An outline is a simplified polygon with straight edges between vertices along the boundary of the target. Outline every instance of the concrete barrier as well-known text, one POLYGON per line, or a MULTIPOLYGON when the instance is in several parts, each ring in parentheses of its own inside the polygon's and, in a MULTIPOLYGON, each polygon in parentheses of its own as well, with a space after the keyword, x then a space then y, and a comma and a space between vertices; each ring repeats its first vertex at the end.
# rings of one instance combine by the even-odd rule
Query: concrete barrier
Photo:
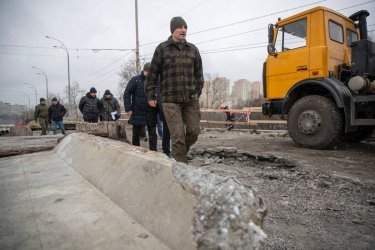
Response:
POLYGON ((10 128, 10 134, 14 136, 31 136, 33 135, 32 131, 30 127, 18 127, 14 126, 10 128))
POLYGON ((126 137, 125 123, 120 121, 115 121, 117 122, 100 122, 96 123, 78 122, 76 124, 76 131, 78 132, 82 132, 86 133, 110 138, 111 139, 124 141, 128 142, 127 135, 126 137))
POLYGON ((182 164, 172 161, 160 153, 150 151, 119 142, 82 133, 67 135, 54 150, 56 154, 108 197, 145 228, 158 238, 171 249, 189 250, 194 249, 258 249, 266 237, 261 228, 262 222, 266 212, 265 206, 261 200, 255 196, 251 189, 245 187, 232 178, 222 177, 182 164))

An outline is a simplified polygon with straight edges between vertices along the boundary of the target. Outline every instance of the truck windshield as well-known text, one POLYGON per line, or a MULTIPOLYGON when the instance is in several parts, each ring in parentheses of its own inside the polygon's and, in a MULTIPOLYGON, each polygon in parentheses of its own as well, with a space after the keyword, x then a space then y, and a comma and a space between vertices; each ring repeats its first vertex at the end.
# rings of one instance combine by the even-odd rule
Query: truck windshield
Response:
POLYGON ((306 45, 306 33, 307 22, 306 18, 304 18, 297 21, 290 23, 279 28, 276 41, 275 48, 279 51, 284 51, 298 48, 305 47, 306 45))

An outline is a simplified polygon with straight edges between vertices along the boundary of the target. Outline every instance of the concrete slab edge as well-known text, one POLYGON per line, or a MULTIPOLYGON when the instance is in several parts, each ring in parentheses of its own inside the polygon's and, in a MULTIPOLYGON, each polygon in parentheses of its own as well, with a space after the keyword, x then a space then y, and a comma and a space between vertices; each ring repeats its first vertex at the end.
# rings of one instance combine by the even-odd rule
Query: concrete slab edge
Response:
POLYGON ((170 160, 162 154, 108 139, 81 133, 77 133, 68 136, 53 150, 56 153, 90 182, 116 203, 141 224, 173 249, 258 249, 267 237, 261 228, 267 209, 261 198, 256 198, 252 190, 242 185, 234 178, 223 177, 170 160))

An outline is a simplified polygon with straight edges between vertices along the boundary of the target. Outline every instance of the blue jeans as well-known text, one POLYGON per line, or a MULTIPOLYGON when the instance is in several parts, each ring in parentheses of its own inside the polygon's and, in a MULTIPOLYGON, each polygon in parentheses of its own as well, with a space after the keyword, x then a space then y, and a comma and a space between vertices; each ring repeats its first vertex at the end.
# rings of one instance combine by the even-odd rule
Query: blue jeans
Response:
POLYGON ((56 121, 52 120, 52 131, 55 136, 57 133, 57 126, 59 127, 63 135, 64 133, 65 135, 65 131, 63 121, 56 121))

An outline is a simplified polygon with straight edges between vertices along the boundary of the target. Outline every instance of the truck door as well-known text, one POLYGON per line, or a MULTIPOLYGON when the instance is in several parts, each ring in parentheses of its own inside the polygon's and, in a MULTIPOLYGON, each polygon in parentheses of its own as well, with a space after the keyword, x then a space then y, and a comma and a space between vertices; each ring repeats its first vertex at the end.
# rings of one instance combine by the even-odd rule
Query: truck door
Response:
POLYGON ((306 16, 296 20, 294 20, 278 27, 277 36, 275 46, 276 50, 276 54, 267 58, 267 83, 268 87, 267 96, 268 99, 280 99, 284 98, 290 88, 295 84, 301 80, 309 78, 309 49, 307 36, 308 32, 308 17, 306 16))

